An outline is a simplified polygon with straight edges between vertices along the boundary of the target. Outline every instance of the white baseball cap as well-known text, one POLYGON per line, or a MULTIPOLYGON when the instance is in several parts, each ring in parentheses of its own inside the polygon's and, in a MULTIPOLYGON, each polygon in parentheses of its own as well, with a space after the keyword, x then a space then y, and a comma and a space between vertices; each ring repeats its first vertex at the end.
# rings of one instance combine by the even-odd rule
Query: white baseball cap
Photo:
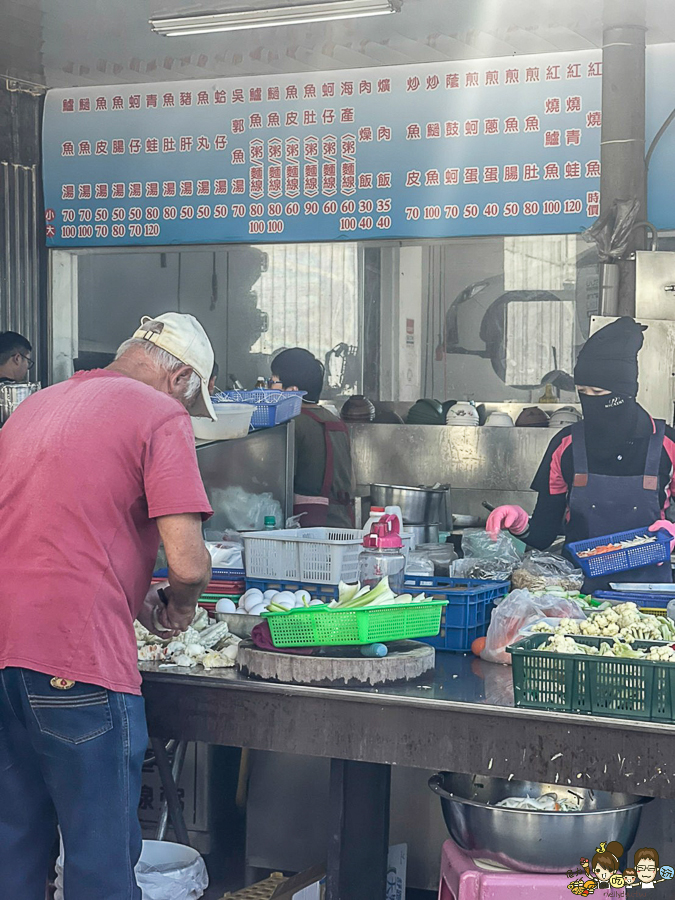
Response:
POLYGON ((192 415, 199 417, 209 417, 214 421, 218 421, 210 398, 208 385, 214 363, 214 352, 209 339, 201 323, 193 315, 170 312, 153 317, 145 316, 141 318, 141 325, 132 336, 136 339, 148 340, 166 351, 186 365, 192 368, 201 380, 201 392, 190 411, 192 415))

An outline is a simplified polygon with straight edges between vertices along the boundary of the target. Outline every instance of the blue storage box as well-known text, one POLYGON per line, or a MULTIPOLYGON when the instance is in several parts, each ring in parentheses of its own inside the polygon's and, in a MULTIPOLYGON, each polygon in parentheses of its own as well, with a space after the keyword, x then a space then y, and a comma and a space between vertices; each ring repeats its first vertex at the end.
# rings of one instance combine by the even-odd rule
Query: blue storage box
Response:
POLYGON ((252 391, 225 391, 215 396, 215 402, 231 402, 251 404, 255 407, 251 421, 251 429, 267 428, 276 426, 292 419, 300 414, 305 393, 300 391, 254 390, 252 391))
POLYGON ((570 543, 567 547, 587 578, 608 575, 654 564, 669 562, 671 557, 670 544, 672 539, 669 533, 664 530, 652 533, 657 539, 653 542, 634 546, 589 557, 579 557, 579 553, 602 546, 618 543, 649 534, 649 526, 634 530, 598 537, 580 542, 570 543))

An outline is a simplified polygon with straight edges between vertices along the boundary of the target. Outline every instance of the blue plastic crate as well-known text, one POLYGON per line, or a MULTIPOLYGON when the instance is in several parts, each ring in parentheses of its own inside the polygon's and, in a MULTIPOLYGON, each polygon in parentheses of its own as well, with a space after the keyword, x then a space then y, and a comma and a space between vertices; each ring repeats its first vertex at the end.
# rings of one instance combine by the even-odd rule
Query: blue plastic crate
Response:
POLYGON ((334 599, 339 599, 339 589, 338 585, 319 584, 311 584, 307 583, 283 580, 270 580, 252 579, 246 578, 246 589, 256 588, 264 593, 269 590, 295 592, 299 590, 306 590, 312 597, 328 602, 334 599))
POLYGON ((674 584, 672 593, 652 593, 613 591, 612 590, 595 592, 593 596, 597 599, 602 600, 609 600, 617 602, 631 602, 642 608, 659 609, 666 609, 669 602, 675 598, 675 586, 674 584))
MULTIPOLYGON (((218 567, 213 567, 212 572, 211 581, 232 581, 243 580, 245 577, 245 569, 234 569, 218 567)), ((153 574, 154 578, 168 578, 168 568, 157 569, 153 574)))
POLYGON ((276 426, 292 419, 300 414, 302 406, 302 402, 305 392, 293 391, 261 390, 251 391, 224 391, 214 397, 215 402, 228 402, 247 403, 255 407, 251 421, 251 429, 267 428, 276 426))
POLYGON ((671 537, 664 529, 655 533, 657 541, 589 557, 579 557, 578 553, 600 546, 617 543, 649 534, 649 525, 645 527, 625 532, 602 536, 587 540, 568 544, 567 548, 587 577, 594 577, 608 575, 654 564, 669 562, 671 555, 670 547, 671 537))
POLYGON ((422 592, 429 596, 446 598, 448 603, 443 612, 440 631, 437 637, 419 639, 441 650, 460 652, 469 652, 475 639, 486 635, 495 600, 507 594, 510 589, 509 583, 483 580, 407 575, 403 589, 414 595, 422 592))

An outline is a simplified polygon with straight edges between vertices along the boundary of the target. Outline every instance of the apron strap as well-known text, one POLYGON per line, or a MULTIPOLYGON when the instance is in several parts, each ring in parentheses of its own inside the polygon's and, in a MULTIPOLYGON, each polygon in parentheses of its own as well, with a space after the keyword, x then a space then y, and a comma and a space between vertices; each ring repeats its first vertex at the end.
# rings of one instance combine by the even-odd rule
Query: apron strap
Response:
POLYGON ((571 426, 573 465, 574 476, 573 485, 576 488, 585 488, 588 484, 588 477, 589 473, 583 421, 580 421, 571 426))
MULTIPOLYGON (((302 408, 302 414, 308 416, 323 427, 326 451, 326 463, 323 483, 321 491, 323 496, 329 497, 333 486, 334 476, 334 454, 333 443, 331 437, 331 432, 349 435, 348 427, 342 422, 336 421, 325 421, 315 413, 307 408, 302 408)), ((344 506, 345 498, 337 496, 336 501, 344 506)))
POLYGON ((650 438, 645 467, 643 482, 644 489, 650 491, 657 491, 659 486, 659 482, 658 478, 665 434, 665 420, 653 420, 653 432, 650 438))

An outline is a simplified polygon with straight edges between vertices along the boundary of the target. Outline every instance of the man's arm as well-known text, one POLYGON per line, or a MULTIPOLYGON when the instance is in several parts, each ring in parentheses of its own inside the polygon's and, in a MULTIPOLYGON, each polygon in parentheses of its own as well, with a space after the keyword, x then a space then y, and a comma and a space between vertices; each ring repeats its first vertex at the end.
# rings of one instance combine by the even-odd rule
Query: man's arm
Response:
POLYGON ((187 513, 174 515, 160 516, 156 520, 167 558, 169 587, 165 591, 169 604, 160 610, 157 619, 164 628, 183 630, 188 627, 194 616, 197 601, 208 584, 211 576, 211 560, 202 535, 202 518, 200 514, 187 513))

